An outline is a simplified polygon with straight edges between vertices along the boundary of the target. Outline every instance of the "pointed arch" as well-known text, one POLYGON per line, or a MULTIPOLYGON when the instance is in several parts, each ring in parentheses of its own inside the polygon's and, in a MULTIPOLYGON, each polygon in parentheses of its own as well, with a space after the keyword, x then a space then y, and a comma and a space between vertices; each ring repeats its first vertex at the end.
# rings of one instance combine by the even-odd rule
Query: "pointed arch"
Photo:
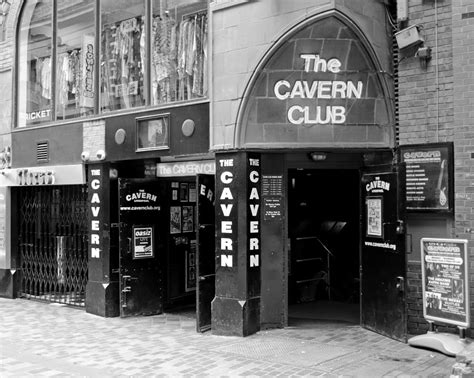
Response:
POLYGON ((333 10, 309 18, 287 32, 269 49, 256 68, 246 88, 238 113, 234 141, 236 148, 296 148, 319 147, 389 147, 393 142, 394 117, 389 74, 385 73, 369 41, 361 31, 349 18, 339 11, 333 10))

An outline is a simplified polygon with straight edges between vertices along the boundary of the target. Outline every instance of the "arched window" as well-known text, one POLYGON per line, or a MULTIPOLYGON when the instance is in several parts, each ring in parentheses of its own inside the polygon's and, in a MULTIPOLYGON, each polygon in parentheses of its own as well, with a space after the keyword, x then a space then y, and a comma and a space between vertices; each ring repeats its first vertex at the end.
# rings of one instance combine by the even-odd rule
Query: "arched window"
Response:
POLYGON ((20 16, 18 36, 17 107, 17 127, 23 127, 119 110, 159 105, 207 96, 207 0, 78 0, 32 0, 25 3, 20 16))

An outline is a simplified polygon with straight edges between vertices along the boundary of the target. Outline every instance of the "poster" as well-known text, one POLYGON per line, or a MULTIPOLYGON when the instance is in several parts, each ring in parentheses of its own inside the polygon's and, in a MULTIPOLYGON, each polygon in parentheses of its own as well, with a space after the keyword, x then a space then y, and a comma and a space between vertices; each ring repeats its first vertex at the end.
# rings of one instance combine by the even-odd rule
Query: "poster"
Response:
POLYGON ((454 196, 453 195, 453 159, 452 144, 446 143, 438 143, 436 144, 414 145, 401 147, 401 161, 406 164, 406 206, 408 210, 433 211, 451 211, 453 207, 454 196))
POLYGON ((153 227, 133 227, 133 258, 136 259, 146 258, 150 258, 154 257, 153 244, 153 227))
POLYGON ((183 206, 182 209, 182 232, 193 232, 194 230, 194 215, 193 206, 183 206))
POLYGON ((182 233, 181 232, 181 207, 179 206, 171 206, 170 209, 170 234, 182 233))
POLYGON ((189 202, 196 202, 197 198, 197 193, 196 184, 194 183, 190 183, 189 186, 189 202))
POLYGON ((262 199, 265 201, 263 202, 264 206, 264 220, 281 220, 282 218, 282 198, 280 197, 271 197, 269 198, 267 197, 262 199))
POLYGON ((382 198, 367 198, 366 202, 367 206, 367 236, 383 237, 382 226, 382 198))
POLYGON ((470 321, 469 296, 468 271, 467 250, 467 240, 455 239, 445 239, 421 238, 422 266, 423 310, 424 316, 427 320, 443 322, 463 327, 469 327, 470 321))
POLYGON ((180 183, 180 201, 184 202, 188 202, 189 197, 188 188, 188 183, 180 183))
POLYGON ((186 260, 185 267, 186 271, 185 272, 185 291, 191 291, 196 289, 197 262, 196 257, 196 240, 190 240, 189 249, 186 249, 185 254, 186 260))

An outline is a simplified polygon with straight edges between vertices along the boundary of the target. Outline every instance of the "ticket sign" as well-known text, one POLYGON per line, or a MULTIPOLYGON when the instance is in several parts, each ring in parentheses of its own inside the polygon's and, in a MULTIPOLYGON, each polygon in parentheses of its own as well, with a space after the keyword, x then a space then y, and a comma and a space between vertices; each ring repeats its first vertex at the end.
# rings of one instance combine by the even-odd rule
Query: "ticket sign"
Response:
POLYGON ((151 258, 154 256, 153 251, 153 227, 133 227, 133 258, 136 259, 147 258, 151 258))
POLYGON ((447 239, 421 238, 422 268, 423 308, 423 312, 425 319, 432 321, 436 321, 455 325, 468 328, 470 323, 469 291, 467 249, 467 240, 455 239, 447 239))

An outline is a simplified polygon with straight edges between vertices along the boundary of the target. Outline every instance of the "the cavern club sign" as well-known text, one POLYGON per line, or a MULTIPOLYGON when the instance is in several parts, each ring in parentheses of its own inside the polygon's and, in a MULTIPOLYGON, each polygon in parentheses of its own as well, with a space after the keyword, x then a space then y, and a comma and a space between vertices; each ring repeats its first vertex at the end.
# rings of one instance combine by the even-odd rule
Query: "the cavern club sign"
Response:
MULTIPOLYGON (((341 124, 346 123, 347 117, 347 106, 341 102, 331 104, 331 100, 361 99, 363 95, 365 87, 364 83, 360 80, 355 81, 349 80, 296 80, 292 82, 285 79, 277 81, 273 87, 273 92, 276 98, 282 101, 286 101, 291 99, 290 103, 297 103, 288 107, 287 112, 287 119, 291 124, 298 125, 304 124, 308 125, 341 124), (310 105, 304 104, 298 104, 298 99, 314 100, 314 104, 310 105), (324 105, 319 105, 321 100, 323 100, 324 105)), ((342 62, 337 58, 325 59, 317 53, 311 54, 300 54, 299 58, 304 62, 304 73, 324 73, 337 74, 341 73, 342 62)))

